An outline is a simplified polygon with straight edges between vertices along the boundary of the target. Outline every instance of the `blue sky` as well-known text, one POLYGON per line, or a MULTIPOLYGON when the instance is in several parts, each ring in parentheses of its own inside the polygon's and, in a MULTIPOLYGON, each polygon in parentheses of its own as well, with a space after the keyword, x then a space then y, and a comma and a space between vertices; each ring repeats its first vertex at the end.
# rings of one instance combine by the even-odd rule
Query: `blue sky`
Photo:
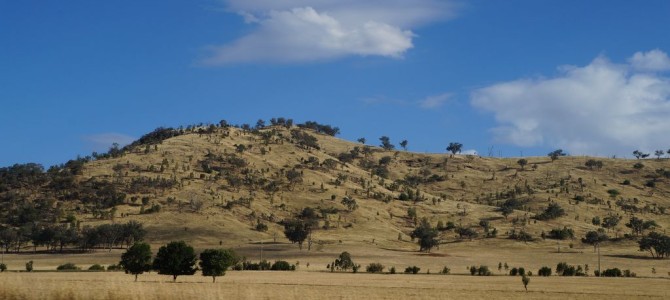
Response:
POLYGON ((670 33, 668 1, 571 1, 311 0, 73 1, 0 1, 0 166, 34 161, 47 166, 96 151, 103 151, 114 141, 126 143, 159 126, 175 126, 226 120, 237 125, 282 116, 300 121, 313 120, 341 127, 341 137, 352 141, 364 136, 373 145, 385 134, 395 143, 407 138, 411 151, 442 153, 449 142, 462 142, 465 148, 487 156, 491 146, 495 156, 543 155, 560 147, 574 155, 627 156, 634 150, 670 149, 670 33))

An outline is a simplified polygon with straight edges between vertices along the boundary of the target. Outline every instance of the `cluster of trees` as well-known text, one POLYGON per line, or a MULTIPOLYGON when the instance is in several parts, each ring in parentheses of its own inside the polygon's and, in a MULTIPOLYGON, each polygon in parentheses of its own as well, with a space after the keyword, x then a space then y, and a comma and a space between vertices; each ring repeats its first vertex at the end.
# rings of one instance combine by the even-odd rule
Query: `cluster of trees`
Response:
POLYGON ((301 128, 306 128, 311 129, 319 133, 328 135, 333 136, 335 136, 340 133, 340 129, 338 127, 334 127, 330 125, 322 124, 317 123, 319 122, 311 121, 306 121, 306 122, 302 124, 298 124, 297 126, 301 128))
POLYGON ((102 247, 110 249, 114 247, 128 246, 134 242, 143 240, 146 234, 146 231, 141 223, 134 221, 129 221, 128 223, 122 224, 104 224, 93 227, 86 226, 79 230, 71 224, 34 226, 26 226, 18 228, 6 228, 0 229, 0 244, 5 252, 12 250, 19 252, 22 247, 28 245, 28 242, 32 243, 33 249, 35 252, 39 246, 45 246, 47 251, 58 251, 62 252, 65 247, 76 247, 82 251, 91 250, 97 247, 102 247))
MULTIPOLYGON (((150 245, 143 243, 136 243, 125 252, 122 255, 119 265, 122 266, 126 273, 134 275, 136 282, 138 275, 151 270, 155 270, 162 275, 172 275, 175 282, 179 275, 193 275, 198 269, 196 266, 197 259, 194 248, 182 241, 175 241, 161 247, 152 262, 152 254, 150 245)), ((229 249, 205 249, 199 256, 199 266, 203 276, 211 276, 214 283, 217 276, 223 276, 228 268, 237 264, 240 259, 234 251, 229 249)))

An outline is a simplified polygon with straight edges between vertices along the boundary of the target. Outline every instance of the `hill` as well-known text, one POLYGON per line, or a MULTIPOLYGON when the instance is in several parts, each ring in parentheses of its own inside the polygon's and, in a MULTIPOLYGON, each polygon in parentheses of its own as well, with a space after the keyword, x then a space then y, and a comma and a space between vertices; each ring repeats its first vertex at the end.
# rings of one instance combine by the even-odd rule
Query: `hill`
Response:
MULTIPOLYGON (((338 128, 311 122, 296 126, 280 118, 269 125, 233 127, 226 124, 189 127, 185 129, 159 128, 124 148, 114 147, 107 153, 77 159, 45 171, 33 164, 2 168, 0 174, 1 226, 30 236, 31 228, 42 228, 62 224, 79 229, 110 223, 141 222, 147 230, 146 239, 155 245, 182 238, 201 248, 216 245, 234 246, 245 252, 261 242, 292 247, 283 234, 286 221, 298 218, 308 221, 314 229, 305 245, 317 252, 335 244, 366 248, 372 258, 379 251, 418 252, 419 246, 410 236, 424 219, 432 227, 436 227, 441 250, 433 249, 436 255, 449 252, 453 244, 460 247, 524 249, 551 248, 557 243, 550 237, 565 238, 572 248, 587 232, 603 228, 624 255, 638 256, 636 238, 650 230, 664 231, 670 224, 670 159, 633 160, 563 156, 553 157, 495 158, 455 154, 425 154, 393 150, 335 138, 338 128), (626 226, 633 216, 650 224, 645 230, 636 232, 626 226)), ((45 244, 55 250, 55 240, 45 244)))

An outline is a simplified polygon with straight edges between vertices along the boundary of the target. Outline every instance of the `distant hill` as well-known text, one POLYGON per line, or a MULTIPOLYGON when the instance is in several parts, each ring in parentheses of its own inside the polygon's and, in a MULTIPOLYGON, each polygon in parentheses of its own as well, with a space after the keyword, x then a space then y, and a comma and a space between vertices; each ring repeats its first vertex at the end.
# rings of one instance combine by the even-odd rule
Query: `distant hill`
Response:
POLYGON ((418 244, 405 242, 424 217, 433 226, 438 226, 440 243, 461 239, 507 239, 512 232, 528 234, 537 243, 549 242, 540 238, 570 228, 577 240, 587 232, 601 227, 609 215, 619 223, 606 229, 613 238, 633 232, 625 225, 633 215, 644 220, 653 220, 662 231, 670 225, 670 159, 627 160, 586 157, 556 157, 494 158, 455 154, 422 154, 351 142, 336 138, 338 128, 311 122, 299 126, 280 118, 267 125, 232 127, 223 122, 217 125, 191 126, 185 129, 160 128, 124 148, 114 147, 107 153, 78 159, 45 171, 35 164, 17 165, 0 169, 0 223, 6 228, 28 231, 28 227, 70 224, 79 228, 113 222, 140 221, 148 230, 147 239, 153 243, 186 238, 196 244, 216 244, 221 240, 238 243, 275 239, 285 241, 282 221, 308 215, 315 229, 313 239, 320 243, 375 241, 375 247, 419 250, 418 244), (551 204, 558 204, 559 211, 545 212, 551 204))

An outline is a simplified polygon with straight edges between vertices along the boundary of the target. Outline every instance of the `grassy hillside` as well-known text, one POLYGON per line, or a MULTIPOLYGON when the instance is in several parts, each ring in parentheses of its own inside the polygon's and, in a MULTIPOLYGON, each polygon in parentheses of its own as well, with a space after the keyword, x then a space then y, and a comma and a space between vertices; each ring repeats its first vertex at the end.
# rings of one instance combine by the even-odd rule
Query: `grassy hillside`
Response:
MULTIPOLYGON (((375 251, 417 251, 420 247, 408 236, 425 217, 433 227, 440 223, 439 240, 443 247, 433 253, 449 253, 450 247, 519 248, 555 247, 556 241, 540 237, 554 229, 568 228, 574 230, 574 238, 563 243, 583 248, 579 240, 586 232, 601 228, 592 221, 598 217, 602 223, 609 215, 620 221, 606 230, 610 237, 621 238, 632 231, 625 225, 632 216, 657 222, 656 230, 662 232, 670 225, 670 159, 631 160, 581 157, 526 157, 527 164, 520 166, 518 158, 491 158, 465 155, 425 154, 392 150, 345 141, 312 129, 284 126, 269 126, 256 130, 223 126, 211 126, 169 131, 157 131, 122 149, 115 149, 93 160, 82 159, 48 171, 49 179, 40 180, 24 176, 19 183, 5 184, 1 190, 5 227, 19 227, 18 216, 23 216, 27 205, 53 207, 52 215, 34 222, 51 223, 79 222, 78 227, 133 220, 142 222, 148 231, 147 240, 155 245, 182 238, 200 248, 219 244, 244 248, 259 242, 287 243, 280 221, 294 218, 306 208, 313 208, 319 225, 312 235, 312 252, 343 244, 375 251), (557 218, 537 217, 551 204, 558 204, 566 214, 557 218), (448 225, 475 230, 477 236, 462 238, 448 225), (512 241, 508 236, 512 231, 529 233, 531 241, 512 241), (355 200, 357 208, 349 209, 341 201, 346 197, 355 200), (500 207, 514 205, 508 216, 503 216, 500 207), (259 223, 267 225, 267 231, 256 230, 259 223)), ((633 240, 615 240, 611 244, 622 249, 622 255, 642 255, 633 240)))

